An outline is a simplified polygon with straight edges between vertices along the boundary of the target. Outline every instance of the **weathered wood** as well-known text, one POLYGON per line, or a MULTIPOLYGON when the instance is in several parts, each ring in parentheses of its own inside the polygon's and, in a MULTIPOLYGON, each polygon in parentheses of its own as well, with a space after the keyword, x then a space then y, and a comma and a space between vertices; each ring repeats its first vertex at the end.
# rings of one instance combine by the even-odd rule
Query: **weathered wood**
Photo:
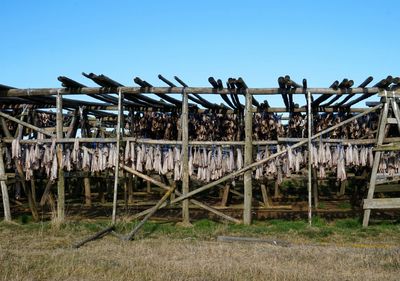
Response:
MULTIPOLYGON (((57 144, 57 149, 56 149, 58 165, 57 191, 57 223, 63 223, 65 219, 65 182, 64 173, 62 165, 63 154, 62 153, 62 144, 57 144)), ((63 108, 62 99, 62 95, 57 94, 56 101, 57 106, 56 117, 56 136, 59 140, 63 138, 63 116, 62 112, 63 108)))
POLYGON ((84 186, 85 202, 85 206, 90 206, 92 205, 91 196, 91 188, 89 175, 86 175, 83 179, 84 186))
MULTIPOLYGON (((249 166, 253 162, 253 158, 252 131, 252 120, 253 115, 251 110, 252 108, 252 96, 246 88, 245 95, 245 141, 244 162, 245 166, 249 166)), ((250 226, 252 218, 252 171, 253 170, 249 169, 244 172, 244 195, 243 218, 243 223, 250 226)))
MULTIPOLYGON (((120 161, 119 157, 118 158, 115 165, 114 178, 113 200, 112 220, 112 224, 116 224, 117 199, 118 187, 119 179, 120 161)), ((116 148, 118 155, 120 154, 121 133, 122 113, 123 107, 122 103, 123 97, 121 90, 119 90, 118 93, 118 118, 116 130, 117 141, 116 144, 116 148)))
POLYGON ((46 186, 42 196, 39 204, 40 206, 44 206, 50 193, 51 193, 51 187, 53 186, 54 182, 49 179, 46 184, 46 186))
POLYGON ((222 197, 221 204, 222 207, 226 207, 228 202, 230 190, 230 184, 225 184, 225 185, 223 189, 223 193, 222 197))
POLYGON ((28 204, 31 211, 33 221, 39 221, 39 217, 38 212, 36 207, 36 203, 33 198, 32 195, 30 187, 29 188, 26 184, 25 178, 25 174, 23 171, 22 165, 20 164, 19 160, 15 159, 15 165, 19 176, 21 181, 20 182, 26 195, 28 199, 28 204))
POLYGON ((339 196, 343 196, 345 195, 345 191, 348 181, 346 180, 344 180, 340 182, 340 185, 339 196))
POLYGON ((311 139, 312 131, 312 110, 311 106, 312 100, 312 96, 310 91, 308 91, 307 96, 307 105, 308 113, 307 111, 308 119, 308 136, 307 140, 308 144, 308 157, 309 155, 308 164, 308 180, 307 184, 308 190, 308 220, 310 226, 312 223, 312 197, 311 193, 312 187, 312 163, 311 159, 313 159, 312 138, 311 139))
MULTIPOLYGON (((367 198, 368 200, 372 199, 374 194, 377 176, 377 173, 381 157, 381 151, 376 151, 374 156, 374 160, 372 169, 367 198)), ((389 103, 385 100, 383 110, 380 116, 378 133, 376 142, 377 146, 381 146, 383 142, 385 135, 385 129, 386 127, 389 108, 389 103)), ((363 227, 368 226, 371 210, 364 207, 363 227)))
POLYGON ((279 189, 279 185, 278 181, 275 180, 274 185, 274 197, 276 198, 281 197, 280 191, 279 189))
POLYGON ((313 196, 312 194, 314 201, 314 207, 317 208, 318 208, 319 197, 318 196, 318 175, 316 167, 312 168, 312 190, 313 196))
POLYGON ((277 246, 288 247, 291 245, 289 242, 278 240, 272 239, 268 239, 249 237, 241 237, 223 236, 218 236, 217 239, 217 241, 226 242, 244 242, 261 243, 265 243, 277 246))
POLYGON ((147 215, 143 218, 141 222, 137 224, 134 228, 125 238, 127 240, 131 240, 135 234, 139 231, 146 222, 161 206, 170 196, 175 189, 175 187, 171 187, 157 203, 154 207, 152 207, 147 215))
MULTIPOLYGON (((9 199, 7 186, 5 181, 4 180, 0 180, 1 190, 3 204, 4 214, 4 220, 9 222, 13 219, 11 219, 11 215, 9 199)), ((5 170, 3 156, 3 149, 1 143, 0 146, 0 176, 5 177, 5 170)))
MULTIPOLYGON (((189 148, 189 127, 188 104, 188 94, 185 89, 182 92, 182 112, 181 117, 182 139, 182 194, 186 195, 189 191, 189 154, 188 156, 189 148)), ((190 224, 189 207, 189 200, 182 200, 182 225, 186 225, 190 224)))
POLYGON ((269 195, 268 197, 268 192, 267 188, 265 184, 261 184, 260 187, 262 194, 263 199, 264 207, 268 208, 272 206, 272 201, 270 197, 269 195))
POLYGON ((400 144, 389 144, 385 145, 379 145, 374 148, 373 147, 373 151, 399 151, 400 149, 400 144))
MULTIPOLYGON (((123 94, 136 95, 144 93, 165 94, 174 93, 179 95, 182 91, 183 87, 117 87, 113 88, 103 87, 84 87, 79 89, 61 88, 46 88, 24 89, 0 89, 0 96, 5 97, 43 96, 56 95, 59 93, 63 95, 95 94, 99 94, 116 93, 120 90, 123 94)), ((308 88, 307 90, 315 94, 337 95, 360 94, 374 94, 383 92, 383 90, 377 87, 364 88, 358 87, 357 88, 347 89, 317 88, 308 88)), ((187 93, 208 94, 227 94, 236 93, 236 89, 219 88, 215 89, 211 87, 186 87, 187 93)), ((253 95, 280 95, 281 93, 279 88, 249 88, 249 93, 253 95)), ((297 88, 290 93, 292 94, 304 94, 303 88, 297 88)), ((397 89, 394 93, 396 94, 400 93, 397 89)))
POLYGON ((381 193, 392 192, 399 192, 400 190, 400 184, 386 184, 384 185, 376 185, 375 190, 374 192, 376 193, 383 192, 381 193))
MULTIPOLYGON (((165 190, 169 190, 171 188, 175 188, 175 183, 173 180, 171 187, 166 185, 165 184, 154 179, 129 167, 122 165, 121 168, 139 177, 149 181, 165 190)), ((191 203, 197 206, 213 213, 229 221, 236 223, 240 223, 240 221, 225 214, 209 206, 194 199, 189 199, 190 203, 191 203)), ((149 210, 144 210, 146 211, 140 212, 141 213, 135 215, 134 218, 138 218, 143 216, 144 215, 148 214, 149 210)), ((178 196, 182 196, 182 193, 175 189, 175 194, 178 196)), ((165 203, 162 207, 166 206, 166 204, 165 203)), ((172 197, 171 199, 171 203, 173 201, 172 197)))
POLYGON ((85 244, 91 241, 98 239, 102 237, 106 234, 107 234, 115 229, 115 227, 116 226, 112 225, 108 227, 81 241, 76 243, 71 247, 75 248, 79 248, 85 244))
POLYGON ((375 209, 395 209, 400 208, 400 198, 379 198, 377 199, 365 199, 363 205, 364 209, 368 210, 375 209))

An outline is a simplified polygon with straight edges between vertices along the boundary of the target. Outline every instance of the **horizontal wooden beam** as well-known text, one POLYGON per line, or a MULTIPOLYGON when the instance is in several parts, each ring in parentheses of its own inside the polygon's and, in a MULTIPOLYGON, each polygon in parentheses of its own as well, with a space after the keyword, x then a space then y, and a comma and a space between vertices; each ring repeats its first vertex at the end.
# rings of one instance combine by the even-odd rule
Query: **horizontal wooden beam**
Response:
POLYGON ((381 198, 377 199, 364 199, 364 209, 395 209, 400 208, 400 198, 381 198))
POLYGON ((374 192, 383 192, 381 193, 390 192, 399 192, 400 190, 400 184, 387 184, 383 185, 376 185, 375 188, 374 192))
MULTIPOLYGON (((86 87, 75 89, 61 88, 46 88, 24 89, 0 89, 0 97, 13 97, 46 96, 59 94, 64 95, 93 94, 102 94, 117 93, 120 91, 126 95, 136 95, 145 93, 164 94, 181 94, 183 87, 121 87, 114 88, 99 87, 86 87)), ((321 88, 307 88, 307 90, 313 94, 337 95, 358 94, 376 94, 382 92, 382 90, 376 87, 366 88, 359 88, 343 89, 321 88)), ((235 89, 217 89, 209 87, 186 87, 186 91, 189 93, 198 94, 232 94, 230 93, 242 94, 242 92, 235 89)), ((248 90, 251 95, 280 95, 281 93, 279 88, 249 88, 248 90)), ((293 94, 299 94, 304 95, 305 92, 303 88, 297 88, 290 93, 293 94)), ((393 93, 400 93, 399 89, 393 93)))

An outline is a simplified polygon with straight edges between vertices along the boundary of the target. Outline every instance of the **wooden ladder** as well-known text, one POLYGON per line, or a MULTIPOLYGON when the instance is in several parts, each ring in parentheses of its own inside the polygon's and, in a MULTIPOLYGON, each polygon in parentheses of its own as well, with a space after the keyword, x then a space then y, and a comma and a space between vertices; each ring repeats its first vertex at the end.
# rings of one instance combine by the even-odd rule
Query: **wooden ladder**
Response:
POLYGON ((381 94, 382 98, 383 108, 381 112, 379 121, 376 145, 374 149, 374 158, 367 197, 363 203, 364 212, 363 225, 364 227, 368 226, 370 215, 372 209, 393 209, 400 208, 400 198, 373 198, 375 192, 391 192, 400 191, 400 184, 392 184, 386 185, 389 183, 396 183, 400 181, 400 177, 389 180, 385 177, 384 180, 377 180, 377 174, 381 158, 383 152, 388 151, 400 151, 400 143, 394 143, 386 144, 384 143, 386 130, 387 125, 396 124, 400 134, 400 111, 396 99, 399 96, 393 95, 389 96, 381 94), (393 117, 389 116, 391 111, 393 117))

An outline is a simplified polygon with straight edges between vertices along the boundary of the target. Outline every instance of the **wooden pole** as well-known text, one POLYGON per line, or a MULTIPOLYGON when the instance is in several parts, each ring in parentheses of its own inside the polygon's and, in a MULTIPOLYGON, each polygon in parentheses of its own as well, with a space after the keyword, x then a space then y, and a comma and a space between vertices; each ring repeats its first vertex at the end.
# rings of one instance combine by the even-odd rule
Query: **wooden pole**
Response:
POLYGON ((117 161, 115 165, 114 189, 113 198, 112 224, 114 225, 116 222, 117 197, 118 187, 119 178, 120 160, 120 145, 121 135, 122 109, 122 105, 123 95, 120 89, 118 92, 118 118, 117 122, 116 135, 117 139, 116 148, 118 156, 117 157, 117 161))
MULTIPOLYGON (((188 146, 189 138, 189 134, 188 129, 189 131, 188 110, 188 94, 183 87, 182 94, 182 115, 181 113, 182 140, 182 194, 186 195, 189 191, 189 159, 188 152, 189 148, 188 146)), ((190 225, 189 208, 189 200, 183 200, 182 205, 182 225, 190 225)))
MULTIPOLYGON (((65 186, 64 171, 62 165, 62 157, 63 159, 62 150, 62 144, 58 144, 57 147, 58 170, 57 191, 57 223, 63 223, 65 219, 65 186)), ((57 107, 56 116, 56 136, 58 140, 63 139, 63 116, 62 109, 63 111, 62 99, 62 95, 57 93, 56 102, 57 107)))
MULTIPOLYGON (((252 96, 246 88, 245 93, 245 141, 244 162, 245 166, 249 166, 253 162, 252 155, 252 147, 253 149, 252 142, 252 96)), ((252 217, 251 213, 252 209, 252 169, 247 169, 244 174, 244 196, 243 219, 243 223, 250 226, 252 217)))
POLYGON ((4 213, 4 220, 8 222, 12 221, 11 220, 10 204, 9 201, 8 191, 5 179, 6 178, 5 171, 3 156, 3 151, 2 144, 0 144, 0 177, 1 177, 0 181, 2 196, 3 205, 4 213))
POLYGON ((84 177, 83 180, 84 184, 85 202, 85 206, 91 206, 91 188, 89 174, 90 173, 86 172, 84 177))
POLYGON ((312 196, 311 192, 312 188, 312 161, 313 157, 312 148, 312 120, 311 101, 312 101, 311 97, 311 93, 312 92, 308 91, 307 96, 308 119, 308 136, 307 140, 308 144, 308 156, 309 154, 308 163, 308 220, 310 227, 312 223, 312 196))

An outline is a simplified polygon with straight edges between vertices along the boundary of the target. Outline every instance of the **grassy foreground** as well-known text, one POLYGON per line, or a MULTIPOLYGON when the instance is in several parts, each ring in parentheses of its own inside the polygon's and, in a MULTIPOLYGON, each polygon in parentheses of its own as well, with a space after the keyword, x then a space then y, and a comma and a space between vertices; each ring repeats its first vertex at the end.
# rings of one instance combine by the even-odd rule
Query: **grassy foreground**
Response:
MULTIPOLYGON (((60 227, 54 226, 47 222, 41 223, 29 223, 25 218, 21 218, 18 223, 8 224, 0 221, 0 280, 191 280, 399 280, 400 272, 400 223, 382 223, 363 229, 358 221, 353 219, 338 220, 329 222, 316 218, 313 223, 313 227, 309 227, 305 221, 284 221, 274 220, 262 222, 255 222, 251 227, 219 223, 207 220, 201 220, 193 223, 193 227, 187 228, 178 226, 173 223, 157 222, 147 223, 137 236, 135 241, 125 242, 111 235, 90 243, 79 249, 72 249, 71 244, 109 225, 107 221, 93 221, 69 222, 60 227), (274 246, 264 243, 232 243, 220 242, 215 239, 220 235, 272 238, 292 243, 289 247, 274 246)), ((118 233, 126 233, 133 227, 133 223, 120 223, 117 228, 118 233)))

